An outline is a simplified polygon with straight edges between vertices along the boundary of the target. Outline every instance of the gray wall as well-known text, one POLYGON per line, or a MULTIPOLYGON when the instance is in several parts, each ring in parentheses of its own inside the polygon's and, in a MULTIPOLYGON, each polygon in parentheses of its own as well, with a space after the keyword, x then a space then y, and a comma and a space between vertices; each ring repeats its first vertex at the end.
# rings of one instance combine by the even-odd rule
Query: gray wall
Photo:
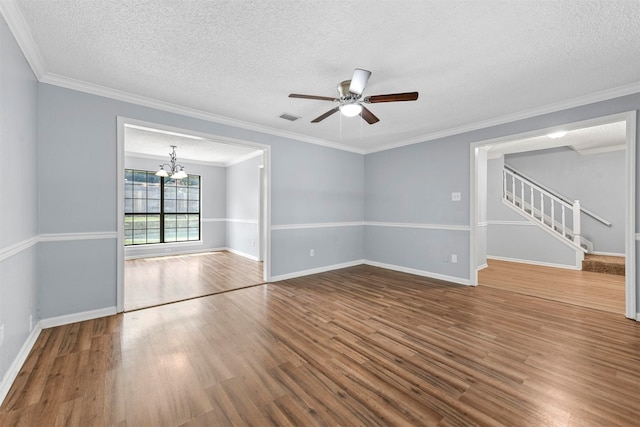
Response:
MULTIPOLYGON (((226 168, 217 166, 197 164, 180 161, 187 173, 201 176, 201 237, 202 243, 194 246, 194 243, 172 243, 168 245, 146 247, 142 248, 134 247, 125 248, 125 256, 131 257, 164 255, 174 253, 184 253, 217 249, 226 247, 226 229, 225 225, 227 189, 226 182, 226 168)), ((125 168, 133 168, 145 170, 156 170, 161 161, 130 156, 125 156, 125 168)))
POLYGON ((488 220, 487 249, 487 256, 517 261, 554 265, 576 268, 576 254, 574 249, 561 242, 502 203, 503 169, 504 157, 495 159, 489 159, 487 163, 487 216, 488 220))
POLYGON ((227 215, 226 232, 226 246, 230 249, 257 259, 259 254, 259 228, 258 223, 259 219, 260 181, 261 175, 259 166, 263 165, 263 156, 261 155, 237 164, 227 167, 226 172, 227 215))
POLYGON ((412 145, 367 155, 365 166, 366 185, 365 190, 365 213, 367 222, 384 223, 379 225, 367 225, 365 231, 365 250, 366 260, 465 280, 469 280, 469 179, 469 142, 461 140, 448 139, 412 145), (452 201, 452 192, 461 192, 461 201, 452 201), (453 253, 458 256, 458 262, 453 264, 450 257, 453 253), (461 227, 467 230, 457 230, 461 227))
MULTIPOLYGON (((290 224, 362 220, 363 204, 363 156, 351 153, 179 115, 40 83, 38 120, 40 172, 40 208, 43 213, 40 225, 42 233, 91 233, 116 231, 117 213, 116 120, 119 116, 272 146, 272 224, 290 224), (72 164, 72 168, 60 168, 59 164, 72 164)), ((56 266, 44 259, 39 263, 43 273, 39 286, 49 294, 59 295, 59 301, 42 300, 42 317, 50 317, 116 306, 116 284, 112 275, 96 276, 90 281, 80 280, 73 271, 78 263, 71 257, 59 259, 56 266), (67 302, 63 297, 87 293, 101 298, 87 298, 81 306, 67 302)), ((297 251, 301 243, 287 230, 273 230, 271 251, 273 276, 314 268, 320 263, 351 261, 351 252, 328 234, 319 234, 316 239, 331 250, 332 257, 303 257, 298 264, 289 262, 288 253, 297 251)), ((83 267, 89 272, 116 268, 116 250, 104 256, 87 259, 83 267)), ((68 240, 66 249, 75 255, 84 242, 68 240)), ((101 239, 101 250, 115 246, 113 241, 101 239)), ((348 248, 358 247, 362 259, 362 241, 349 242, 348 248)), ((48 241, 44 246, 54 245, 48 241)))
POLYGON ((37 248, 34 244, 38 235, 37 178, 38 173, 36 120, 37 116, 37 81, 3 18, 0 16, 0 202, 0 325, 4 325, 4 341, 0 349, 0 394, 8 385, 4 381, 11 365, 30 334, 30 315, 35 325, 39 318, 37 311, 37 248), (17 250, 21 243, 25 244, 24 250, 17 250))
POLYGON ((582 207, 590 210, 611 222, 612 226, 608 227, 588 216, 582 214, 582 235, 594 243, 594 251, 624 254, 625 212, 625 151, 619 151, 596 154, 582 155, 567 147, 506 155, 504 162, 545 186, 552 189, 573 200, 580 200, 582 207))
MULTIPOLYGON (((366 221, 375 221, 419 223, 442 225, 469 225, 469 145, 473 143, 565 124, 587 120, 629 111, 637 111, 640 107, 639 93, 622 97, 477 130, 390 150, 366 155, 366 198, 365 203, 366 221), (462 202, 450 202, 452 191, 462 191, 462 202)), ((470 272, 463 260, 469 258, 469 231, 449 230, 444 233, 435 228, 425 228, 429 232, 421 232, 419 228, 409 228, 412 232, 407 232, 400 226, 386 232, 389 236, 380 237, 381 232, 368 224, 365 231, 365 254, 367 259, 433 273, 447 275, 468 281, 470 272), (426 258, 429 253, 444 255, 450 251, 457 251, 459 262, 456 266, 426 258), (430 242, 428 250, 422 246, 425 239, 430 242)), ((640 222, 640 211, 636 211, 636 222, 640 222)), ((640 275, 638 268, 635 276, 640 275)), ((638 297, 640 308, 640 291, 638 297)))

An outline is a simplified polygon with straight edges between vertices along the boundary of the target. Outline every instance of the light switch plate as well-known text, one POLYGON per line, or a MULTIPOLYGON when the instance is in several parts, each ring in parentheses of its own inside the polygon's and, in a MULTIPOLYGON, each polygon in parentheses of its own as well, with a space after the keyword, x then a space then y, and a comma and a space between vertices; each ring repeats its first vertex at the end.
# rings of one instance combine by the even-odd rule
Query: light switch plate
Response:
POLYGON ((451 195, 451 200, 454 201, 460 201, 461 199, 461 193, 459 192, 452 192, 451 195))

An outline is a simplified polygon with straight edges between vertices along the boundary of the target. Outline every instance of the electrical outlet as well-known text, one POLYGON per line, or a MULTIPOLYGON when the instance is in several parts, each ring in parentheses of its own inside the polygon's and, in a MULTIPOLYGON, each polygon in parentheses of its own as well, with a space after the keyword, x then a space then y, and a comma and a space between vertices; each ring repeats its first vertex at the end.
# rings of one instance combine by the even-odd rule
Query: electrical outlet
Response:
POLYGON ((458 259, 457 258, 457 254, 452 254, 451 257, 451 262, 453 263, 457 263, 458 259))
POLYGON ((314 249, 310 249, 310 255, 312 258, 315 254, 315 250, 314 249))
POLYGON ((461 199, 461 193, 459 192, 452 192, 451 195, 451 200, 454 201, 460 201, 461 199))
POLYGON ((4 339, 4 331, 5 327, 4 324, 2 325, 0 325, 0 346, 2 346, 4 339))

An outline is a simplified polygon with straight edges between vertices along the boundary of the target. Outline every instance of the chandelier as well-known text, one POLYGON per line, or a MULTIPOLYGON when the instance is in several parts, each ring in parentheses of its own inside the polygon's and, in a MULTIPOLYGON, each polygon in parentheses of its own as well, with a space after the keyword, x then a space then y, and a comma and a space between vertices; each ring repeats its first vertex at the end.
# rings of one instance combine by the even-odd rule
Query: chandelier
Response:
POLYGON ((185 178, 189 175, 183 170, 184 168, 183 166, 177 163, 177 158, 175 150, 176 146, 172 145, 173 152, 168 154, 170 154, 170 164, 166 163, 159 165, 160 169, 155 173, 156 176, 163 177, 169 177, 172 179, 180 179, 185 178), (166 166, 169 169, 165 169, 166 166))

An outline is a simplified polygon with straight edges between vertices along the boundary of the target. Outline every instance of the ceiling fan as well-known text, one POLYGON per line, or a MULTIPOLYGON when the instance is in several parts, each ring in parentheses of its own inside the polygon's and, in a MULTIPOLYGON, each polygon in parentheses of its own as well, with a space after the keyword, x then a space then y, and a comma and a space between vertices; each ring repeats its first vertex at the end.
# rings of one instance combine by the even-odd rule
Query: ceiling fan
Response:
POLYGON ((376 123, 380 120, 368 109, 363 104, 379 103, 384 102, 413 101, 418 100, 418 92, 410 92, 393 94, 377 95, 361 97, 370 76, 372 72, 362 69, 355 69, 351 80, 347 80, 343 81, 336 86, 340 97, 336 98, 321 96, 298 94, 289 94, 289 98, 295 98, 321 100, 339 102, 340 105, 330 110, 311 121, 313 123, 317 123, 325 119, 338 111, 348 117, 353 117, 359 115, 370 124, 376 123))

